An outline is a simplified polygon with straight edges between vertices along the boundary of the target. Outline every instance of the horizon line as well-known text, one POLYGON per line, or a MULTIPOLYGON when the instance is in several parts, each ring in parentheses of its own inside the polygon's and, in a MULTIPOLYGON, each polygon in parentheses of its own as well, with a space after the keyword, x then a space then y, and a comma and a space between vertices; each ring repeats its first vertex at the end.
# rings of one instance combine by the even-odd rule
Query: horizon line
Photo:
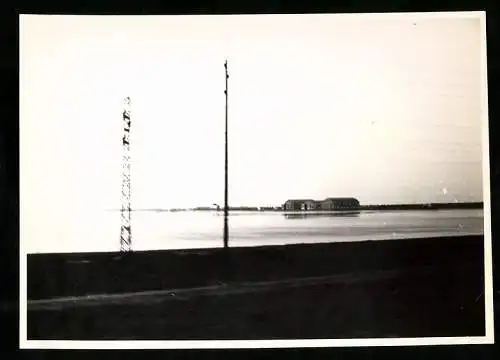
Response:
MULTIPOLYGON (((414 206, 450 205, 456 206, 465 205, 484 205, 484 201, 470 201, 466 202, 436 202, 414 203, 395 203, 383 204, 361 204, 357 207, 352 209, 371 207, 381 207, 414 206)), ((170 207, 172 208, 163 207, 139 208, 135 209, 131 208, 131 211, 160 210, 164 211, 175 210, 212 210, 217 211, 217 207, 210 206, 206 206, 198 205, 200 206, 180 207, 170 207)), ((264 206, 237 205, 233 206, 228 206, 229 209, 235 208, 242 209, 281 209, 283 205, 269 206, 271 205, 264 206)), ((120 211, 123 209, 116 208, 111 209, 104 209, 110 211, 120 211)), ((219 211, 221 211, 225 208, 220 206, 219 211)))

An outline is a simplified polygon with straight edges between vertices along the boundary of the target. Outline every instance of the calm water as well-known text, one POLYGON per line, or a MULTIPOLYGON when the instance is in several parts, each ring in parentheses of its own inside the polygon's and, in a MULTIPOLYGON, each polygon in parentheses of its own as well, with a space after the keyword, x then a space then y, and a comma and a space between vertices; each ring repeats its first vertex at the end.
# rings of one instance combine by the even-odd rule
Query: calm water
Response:
MULTIPOLYGON (((325 242, 339 242, 369 240, 400 239, 424 236, 483 234, 483 210, 428 210, 426 211, 388 211, 382 212, 366 211, 355 215, 333 216, 312 216, 301 218, 288 218, 283 213, 273 212, 232 212, 229 220, 230 230, 230 246, 246 246, 325 242)), ((133 250, 221 247, 222 243, 222 233, 223 217, 213 212, 144 212, 132 212, 133 250)), ((92 219, 85 219, 94 226, 79 226, 78 222, 44 235, 37 241, 24 244, 26 252, 114 251, 119 250, 119 229, 120 223, 119 212, 104 212, 93 214, 92 219)))

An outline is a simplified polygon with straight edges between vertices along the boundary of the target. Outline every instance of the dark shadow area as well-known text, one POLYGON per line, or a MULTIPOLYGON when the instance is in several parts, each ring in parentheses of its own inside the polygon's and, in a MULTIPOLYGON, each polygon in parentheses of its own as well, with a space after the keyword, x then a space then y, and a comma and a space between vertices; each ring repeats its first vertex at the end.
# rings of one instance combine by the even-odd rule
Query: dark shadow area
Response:
POLYGON ((482 236, 461 236, 459 237, 277 246, 248 248, 212 249, 134 252, 124 255, 115 253, 59 254, 28 254, 28 299, 41 299, 92 294, 115 294, 155 290, 184 289, 151 296, 143 301, 104 302, 96 306, 80 306, 76 303, 54 309, 36 309, 28 303, 28 339, 247 339, 389 337, 458 336, 484 336, 484 240, 482 236), (214 290, 192 291, 188 288, 214 286, 214 290), (277 282, 263 287, 255 283, 272 281, 277 282), (305 278, 326 277, 310 281, 305 278))

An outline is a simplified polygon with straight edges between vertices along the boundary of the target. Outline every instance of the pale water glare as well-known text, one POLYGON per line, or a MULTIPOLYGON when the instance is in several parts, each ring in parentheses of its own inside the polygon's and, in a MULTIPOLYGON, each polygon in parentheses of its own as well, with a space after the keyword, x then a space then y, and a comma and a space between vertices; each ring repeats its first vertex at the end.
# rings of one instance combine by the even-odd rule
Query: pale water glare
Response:
MULTIPOLYGON (((313 216, 289 218, 280 212, 231 212, 229 221, 230 229, 230 246, 236 247, 247 246, 278 245, 300 243, 335 242, 415 238, 423 236, 430 237, 458 235, 483 234, 483 209, 461 209, 459 210, 387 211, 363 211, 355 215, 335 216, 313 216)), ((222 247, 223 217, 215 212, 170 212, 136 211, 132 214, 133 250, 208 248, 222 247)), ((75 219, 71 222, 61 222, 60 227, 49 234, 38 233, 39 240, 30 243, 26 249, 27 253, 119 251, 120 215, 118 211, 104 211, 91 214, 86 218, 75 219), (50 235, 54 239, 46 239, 50 235)))

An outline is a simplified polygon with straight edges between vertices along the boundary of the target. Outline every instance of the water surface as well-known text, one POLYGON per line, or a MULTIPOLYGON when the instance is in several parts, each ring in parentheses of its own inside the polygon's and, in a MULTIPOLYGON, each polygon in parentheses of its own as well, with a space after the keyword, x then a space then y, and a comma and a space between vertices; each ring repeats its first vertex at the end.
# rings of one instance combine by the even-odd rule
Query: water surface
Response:
MULTIPOLYGON (((428 236, 434 237, 456 235, 483 234, 483 210, 478 209, 444 210, 364 211, 355 214, 344 214, 340 216, 323 216, 289 217, 280 212, 231 212, 229 220, 230 232, 230 246, 250 246, 324 242, 343 242, 369 240, 400 239, 428 236)), ((196 248, 222 247, 223 217, 215 212, 171 212, 133 211, 132 216, 133 249, 138 250, 196 248)), ((38 252, 117 251, 119 248, 120 212, 103 211, 92 214, 88 218, 68 224, 62 224, 51 232, 40 233, 38 239, 24 244, 25 252, 38 252)))

